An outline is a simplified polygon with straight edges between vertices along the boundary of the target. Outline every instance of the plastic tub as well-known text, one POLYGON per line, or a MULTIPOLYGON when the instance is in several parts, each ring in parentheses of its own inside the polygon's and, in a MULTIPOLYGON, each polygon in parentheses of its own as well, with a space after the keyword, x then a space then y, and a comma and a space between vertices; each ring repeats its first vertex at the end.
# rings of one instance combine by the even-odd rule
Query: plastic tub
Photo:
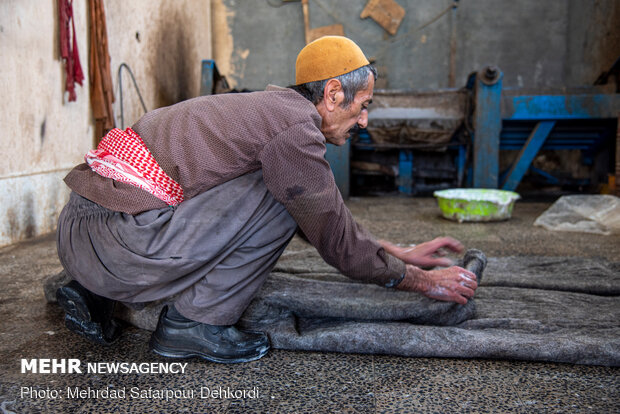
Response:
POLYGON ((435 191, 434 196, 438 199, 438 204, 443 216, 448 219, 460 222, 466 221, 473 222, 499 221, 508 220, 511 216, 515 201, 519 199, 520 195, 511 191, 492 189, 446 189, 448 190, 435 191))

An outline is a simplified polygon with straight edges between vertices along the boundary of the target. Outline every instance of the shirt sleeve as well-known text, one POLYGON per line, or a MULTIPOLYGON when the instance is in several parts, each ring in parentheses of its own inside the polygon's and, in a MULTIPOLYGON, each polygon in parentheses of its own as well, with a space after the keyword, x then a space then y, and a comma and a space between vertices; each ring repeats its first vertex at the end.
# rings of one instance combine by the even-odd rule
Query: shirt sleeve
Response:
POLYGON ((276 200, 283 204, 324 260, 348 277, 369 283, 373 283, 389 287, 396 285, 402 278, 405 271, 405 264, 400 260, 390 255, 380 246, 372 235, 355 221, 351 213, 344 203, 328 163, 325 159, 325 139, 315 125, 309 122, 294 125, 279 134, 266 145, 259 155, 265 184, 276 200))

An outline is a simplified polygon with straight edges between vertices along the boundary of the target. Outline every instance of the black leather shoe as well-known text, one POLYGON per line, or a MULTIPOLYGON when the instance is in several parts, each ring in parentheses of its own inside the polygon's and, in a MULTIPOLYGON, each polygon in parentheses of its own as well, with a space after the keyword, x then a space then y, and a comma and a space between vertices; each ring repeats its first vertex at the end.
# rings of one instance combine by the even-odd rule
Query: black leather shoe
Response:
POLYGON ((65 324, 68 329, 81 335, 93 342, 104 345, 110 345, 120 336, 121 330, 121 326, 113 317, 115 301, 102 297, 91 292, 78 283, 77 281, 73 280, 66 285, 58 289, 56 293, 57 300, 59 304, 66 312, 65 319, 65 324))
POLYGON ((182 316, 172 307, 164 306, 161 312, 156 330, 151 336, 150 347, 156 353, 163 356, 176 358, 199 357, 213 362, 224 363, 232 363, 247 362, 259 359, 266 354, 269 348, 269 342, 267 337, 264 333, 239 330, 232 325, 222 326, 210 325, 190 320, 182 316))

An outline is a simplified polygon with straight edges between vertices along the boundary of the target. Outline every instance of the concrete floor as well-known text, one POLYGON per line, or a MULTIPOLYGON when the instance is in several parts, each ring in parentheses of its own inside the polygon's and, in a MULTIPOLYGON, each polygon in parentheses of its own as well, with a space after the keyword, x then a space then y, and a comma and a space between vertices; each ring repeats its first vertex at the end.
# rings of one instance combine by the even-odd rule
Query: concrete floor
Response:
MULTIPOLYGON (((347 412, 376 413, 393 412, 590 412, 605 413, 620 412, 620 372, 618 368, 514 361, 403 358, 390 356, 300 352, 273 350, 261 360, 240 365, 221 365, 189 359, 185 374, 21 374, 20 365, 22 358, 77 358, 83 362, 171 362, 148 351, 149 332, 129 327, 118 342, 107 348, 93 345, 67 331, 63 324, 63 314, 58 307, 45 303, 41 283, 43 278, 60 270, 52 235, 0 249, 0 279, 3 287, 0 294, 0 412, 182 412, 280 412, 284 413, 347 412), (68 398, 67 388, 126 390, 126 398, 68 398), (179 392, 194 390, 193 398, 155 398, 161 388, 179 392), (255 391, 246 398, 227 398, 226 391, 255 391), (220 391, 221 398, 201 398, 200 390, 220 391), (132 386, 151 394, 142 398, 131 398, 132 386), (62 398, 49 398, 56 389, 62 398)), ((418 243, 444 234, 459 238, 469 248, 479 248, 490 256, 522 255, 600 257, 617 262, 620 243, 620 235, 608 236, 551 232, 533 226, 533 222, 551 203, 518 201, 511 220, 499 223, 459 224, 439 218, 435 200, 428 198, 384 198, 351 199, 348 204, 355 216, 377 236, 403 244, 418 243)), ((295 238, 288 249, 307 248, 303 241, 295 238)))

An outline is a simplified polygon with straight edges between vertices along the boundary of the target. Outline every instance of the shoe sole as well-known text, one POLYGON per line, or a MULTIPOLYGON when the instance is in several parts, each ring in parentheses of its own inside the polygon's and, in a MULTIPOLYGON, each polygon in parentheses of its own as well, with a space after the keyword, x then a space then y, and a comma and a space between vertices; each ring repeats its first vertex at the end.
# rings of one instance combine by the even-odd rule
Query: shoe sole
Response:
POLYGON ((100 323, 94 321, 81 293, 69 286, 63 286, 57 290, 57 299, 58 303, 65 312, 65 325, 69 330, 82 336, 92 342, 103 345, 111 345, 118 337, 118 335, 110 341, 105 339, 102 327, 100 323))
POLYGON ((223 358, 211 355, 195 352, 169 348, 162 345, 151 337, 149 344, 151 350, 155 353, 162 356, 172 358, 188 358, 197 357, 211 362, 222 363, 239 363, 255 361, 266 355, 270 347, 267 345, 256 349, 257 353, 243 357, 233 358, 223 358))
POLYGON ((57 300, 59 304, 68 315, 75 319, 92 322, 92 318, 88 306, 84 303, 82 294, 71 287, 63 286, 57 290, 57 300))

